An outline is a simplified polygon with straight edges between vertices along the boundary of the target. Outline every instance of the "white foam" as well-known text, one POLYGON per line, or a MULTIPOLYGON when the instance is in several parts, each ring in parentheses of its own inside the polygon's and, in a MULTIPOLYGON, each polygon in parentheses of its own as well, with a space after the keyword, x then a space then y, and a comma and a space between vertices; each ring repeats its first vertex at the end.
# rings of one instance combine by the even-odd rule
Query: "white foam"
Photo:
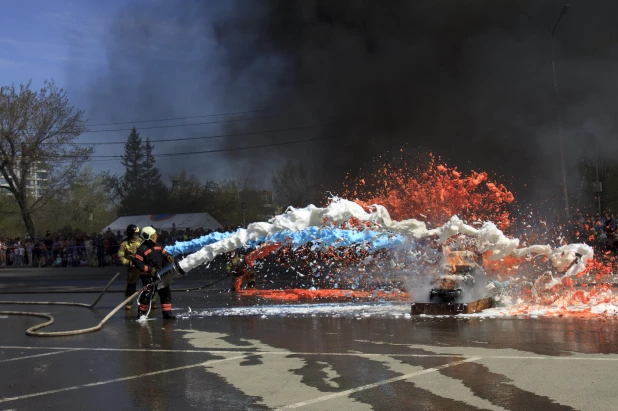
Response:
POLYGON ((377 303, 373 304, 351 303, 330 303, 326 304, 300 304, 278 305, 269 305, 225 308, 217 308, 201 310, 194 310, 183 315, 189 317, 248 316, 260 316, 264 318, 271 316, 355 316, 363 318, 375 316, 399 317, 403 316, 409 319, 411 307, 409 303, 405 304, 397 303, 377 303))
POLYGON ((398 221, 392 220, 386 208, 380 205, 372 205, 372 211, 366 212, 358 203, 334 197, 327 207, 322 208, 312 205, 302 208, 289 207, 284 214, 279 215, 266 222, 251 223, 246 229, 240 229, 230 236, 212 244, 207 245, 179 262, 182 269, 188 271, 200 265, 212 261, 217 255, 231 251, 244 246, 249 242, 266 236, 270 236, 282 230, 301 231, 313 226, 320 227, 348 222, 352 218, 372 225, 371 230, 386 232, 392 232, 418 239, 436 235, 441 243, 454 235, 463 234, 477 238, 477 247, 481 252, 492 251, 492 259, 497 260, 511 255, 518 258, 531 254, 547 255, 557 271, 566 271, 562 278, 578 274, 584 270, 588 261, 593 257, 593 249, 585 244, 571 244, 553 249, 548 245, 534 245, 519 249, 519 239, 509 238, 491 222, 486 222, 478 229, 466 224, 455 215, 444 226, 428 230, 424 222, 413 219, 398 221), (576 254, 582 256, 576 263, 576 254))

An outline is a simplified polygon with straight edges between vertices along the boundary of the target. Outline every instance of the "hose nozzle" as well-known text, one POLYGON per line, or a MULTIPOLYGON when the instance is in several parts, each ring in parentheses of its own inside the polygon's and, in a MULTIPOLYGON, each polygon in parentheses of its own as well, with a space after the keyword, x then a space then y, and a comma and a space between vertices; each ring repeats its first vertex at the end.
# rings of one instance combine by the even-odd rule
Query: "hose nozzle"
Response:
POLYGON ((157 283, 158 288, 162 288, 170 284, 174 280, 179 277, 187 274, 180 266, 176 260, 174 262, 167 266, 157 273, 158 278, 157 283))

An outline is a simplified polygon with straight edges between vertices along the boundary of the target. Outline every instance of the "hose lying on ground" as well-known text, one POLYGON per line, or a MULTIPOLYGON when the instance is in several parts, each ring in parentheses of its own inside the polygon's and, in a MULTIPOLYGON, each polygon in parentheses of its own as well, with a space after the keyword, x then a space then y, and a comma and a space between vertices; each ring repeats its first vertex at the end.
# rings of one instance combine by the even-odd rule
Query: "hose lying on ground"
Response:
MULTIPOLYGON (((130 302, 140 294, 142 290, 138 290, 119 304, 102 320, 95 326, 83 329, 67 331, 48 332, 36 331, 52 324, 54 321, 54 317, 48 314, 35 312, 7 311, 0 311, 0 315, 10 315, 33 316, 45 318, 49 321, 36 325, 27 329, 25 333, 29 336, 51 337, 60 336, 68 336, 88 333, 100 330, 107 321, 126 304, 130 302)), ((93 308, 100 300, 108 289, 120 274, 119 271, 108 283, 96 299, 92 304, 69 302, 50 302, 28 301, 0 301, 0 305, 10 304, 33 305, 55 305, 76 306, 88 308, 93 308)), ((199 290, 217 284, 228 277, 223 277, 222 279, 202 286, 181 291, 190 291, 199 290)))
MULTIPOLYGON (((41 317, 49 320, 44 323, 36 325, 27 329, 26 334, 30 336, 52 337, 55 336, 66 336, 82 334, 97 331, 119 310, 126 304, 133 300, 140 292, 141 290, 128 297, 111 311, 98 325, 89 328, 69 331, 47 332, 35 331, 50 325, 54 322, 53 316, 44 313, 32 312, 10 311, 0 311, 0 315, 11 315, 34 316, 41 317)), ((104 294, 121 272, 118 272, 109 282, 97 298, 92 304, 77 303, 71 302, 46 302, 24 301, 0 301, 0 304, 45 305, 55 305, 78 306, 88 308, 93 308, 100 300, 104 294)))
MULTIPOLYGON (((47 322, 31 327, 26 330, 26 334, 30 336, 50 337, 61 336, 68 336, 88 333, 100 330, 105 323, 119 310, 127 303, 135 298, 142 290, 136 292, 117 306, 97 325, 93 327, 82 329, 67 331, 47 332, 35 331, 50 325, 54 322, 53 316, 44 313, 30 312, 6 311, 0 311, 0 315, 12 315, 35 316, 49 319, 47 322)), ((81 306, 90 307, 85 304, 81 306)), ((0 302, 1 304, 5 302, 0 302)))

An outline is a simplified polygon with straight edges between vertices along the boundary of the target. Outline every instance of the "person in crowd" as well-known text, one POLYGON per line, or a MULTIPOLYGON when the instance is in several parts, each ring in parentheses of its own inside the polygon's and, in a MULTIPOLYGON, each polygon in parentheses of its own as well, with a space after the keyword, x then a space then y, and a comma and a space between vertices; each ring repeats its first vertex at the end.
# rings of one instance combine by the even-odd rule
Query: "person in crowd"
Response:
POLYGON ((27 259, 27 265, 30 267, 34 266, 33 265, 33 248, 34 244, 32 240, 33 239, 28 238, 25 244, 26 255, 27 259))
POLYGON ((608 237, 612 237, 617 227, 617 221, 614 214, 608 214, 609 217, 606 223, 606 232, 608 235, 608 237))
POLYGON ((47 231, 43 242, 44 242, 46 253, 45 255, 47 263, 51 264, 50 261, 53 261, 53 245, 54 241, 53 241, 51 233, 47 231))
POLYGON ((16 266, 21 267, 24 265, 24 260, 25 250, 23 244, 19 238, 18 238, 16 242, 16 266))
POLYGON ((74 244, 75 242, 72 236, 71 238, 67 239, 66 246, 65 245, 66 255, 66 261, 67 267, 74 267, 74 244))
POLYGON ((58 256, 62 257, 62 254, 61 241, 60 237, 55 237, 53 242, 52 245, 52 251, 54 262, 54 264, 58 256))
MULTIPOLYGON (((157 272, 160 271, 166 261, 170 263, 174 263, 174 258, 164 250, 166 249, 157 243, 158 237, 157 231, 152 227, 144 227, 141 232, 142 243, 138 248, 134 260, 135 266, 140 272, 140 278, 144 286, 153 284, 157 278, 157 272)), ((153 290, 153 294, 147 293, 142 293, 139 301, 138 312, 138 318, 147 314, 150 307, 150 300, 155 291, 159 294, 162 312, 164 319, 173 319, 177 318, 172 314, 172 299, 170 287, 168 286, 162 288, 153 290)))
POLYGON ((5 267, 7 262, 7 254, 6 256, 7 250, 7 244, 6 240, 2 239, 0 241, 0 265, 1 267, 5 267))
POLYGON ((86 235, 85 238, 84 244, 85 248, 85 254, 86 252, 85 258, 88 265, 92 265, 91 264, 93 253, 93 243, 90 237, 91 236, 86 235))
POLYGON ((105 262, 105 245, 104 241, 103 236, 99 234, 97 238, 96 249, 96 262, 95 266, 98 267, 103 267, 106 265, 105 262))
POLYGON ((109 227, 107 233, 103 236, 103 240, 104 258, 105 265, 108 265, 111 260, 110 241, 113 235, 109 227))
POLYGON ((47 248, 45 243, 44 240, 40 240, 39 243, 38 250, 39 248, 39 256, 38 267, 40 268, 46 265, 47 257, 47 248))
MULTIPOLYGON (((125 291, 125 298, 136 292, 138 278, 140 280, 140 271, 135 265, 134 260, 137 249, 141 243, 140 234, 139 236, 140 230, 135 224, 129 224, 125 232, 126 236, 120 245, 118 252, 118 256, 121 264, 127 268, 127 285, 125 291)), ((132 302, 128 302, 125 307, 128 310, 132 309, 132 302)))
POLYGON ((115 236, 111 236, 109 239, 109 249, 111 264, 116 265, 117 265, 119 256, 118 257, 119 249, 119 242, 117 241, 115 236))

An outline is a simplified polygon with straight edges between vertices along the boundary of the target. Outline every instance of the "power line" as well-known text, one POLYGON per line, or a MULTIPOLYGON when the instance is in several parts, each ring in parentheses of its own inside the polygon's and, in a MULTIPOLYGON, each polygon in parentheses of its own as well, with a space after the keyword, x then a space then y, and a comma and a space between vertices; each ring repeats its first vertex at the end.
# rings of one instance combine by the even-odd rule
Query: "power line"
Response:
MULTIPOLYGON (((206 154, 224 152, 236 151, 252 149, 263 148, 287 145, 298 144, 316 141, 332 139, 339 136, 329 136, 299 140, 250 146, 209 150, 174 153, 168 153, 152 154, 156 157, 163 157, 186 156, 200 154, 206 154)), ((90 162, 94 162, 117 161, 121 159, 122 155, 108 155, 106 156, 91 156, 90 162)), ((58 156, 54 159, 64 159, 74 158, 74 156, 58 156)))
POLYGON ((196 116, 180 117, 163 119, 141 120, 121 122, 106 123, 90 124, 85 124, 90 127, 103 126, 119 125, 128 124, 133 124, 153 122, 175 121, 202 118, 221 116, 230 115, 236 115, 254 113, 272 111, 277 111, 277 109, 264 109, 260 110, 252 110, 244 111, 213 114, 202 115, 196 116))
MULTIPOLYGON (((236 119, 220 120, 216 121, 193 123, 188 124, 166 125, 157 126, 141 127, 139 130, 161 129, 168 128, 184 127, 193 126, 225 123, 237 121, 245 121, 262 119, 266 118, 275 117, 273 116, 264 116, 260 117, 255 117, 236 119)), ((113 132, 122 131, 132 131, 134 128, 127 128, 123 129, 114 129, 92 130, 86 130, 81 134, 88 133, 113 132)))
MULTIPOLYGON (((170 142, 185 141, 211 139, 229 137, 270 133, 285 131, 292 131, 312 128, 332 124, 331 122, 326 124, 318 124, 283 128, 260 131, 252 132, 234 133, 204 136, 170 139, 158 139, 150 140, 151 143, 170 142)), ((126 141, 114 141, 110 142, 90 143, 77 142, 75 143, 67 143, 63 145, 86 145, 90 146, 126 144, 126 141)))

